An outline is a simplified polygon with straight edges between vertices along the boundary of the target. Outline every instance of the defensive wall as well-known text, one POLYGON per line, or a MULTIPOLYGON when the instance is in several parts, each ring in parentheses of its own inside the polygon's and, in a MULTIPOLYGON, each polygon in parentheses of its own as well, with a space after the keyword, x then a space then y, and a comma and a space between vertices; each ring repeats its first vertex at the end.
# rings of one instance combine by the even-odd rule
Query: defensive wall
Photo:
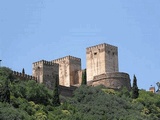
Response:
POLYGON ((103 85, 109 88, 118 89, 123 88, 121 87, 125 87, 129 90, 131 89, 130 78, 128 74, 123 72, 114 72, 112 73, 105 73, 100 75, 94 76, 94 79, 93 80, 88 82, 88 85, 95 86, 99 85, 103 85))
POLYGON ((59 65, 50 61, 42 60, 41 61, 35 62, 32 64, 32 70, 33 68, 32 73, 32 75, 36 77, 37 77, 37 81, 40 83, 44 83, 48 88, 52 89, 56 78, 56 75, 60 74, 59 73, 59 65))
POLYGON ((89 47, 86 48, 86 54, 87 54, 92 51, 97 50, 97 49, 101 51, 104 50, 110 50, 117 51, 118 47, 108 44, 104 43, 102 44, 101 44, 89 47))
MULTIPOLYGON (((77 87, 76 86, 72 86, 68 87, 59 85, 59 92, 62 96, 71 97, 73 96, 73 93, 77 87)), ((37 78, 33 76, 21 73, 22 72, 13 71, 12 73, 14 77, 15 77, 20 80, 33 80, 37 81, 37 78)), ((42 61, 40 62, 36 62, 36 64, 39 65, 37 63, 41 63, 42 61)), ((46 62, 44 62, 43 60, 44 63, 48 63, 46 62)), ((46 85, 45 82, 44 84, 46 85)))
POLYGON ((81 62, 81 59, 76 57, 70 56, 71 55, 67 56, 53 60, 51 61, 54 63, 58 63, 62 61, 68 60, 72 60, 76 61, 81 62))
MULTIPOLYGON (((101 84, 109 88, 119 89, 124 86, 128 88, 129 89, 131 88, 129 75, 127 73, 119 72, 118 59, 118 47, 108 44, 105 43, 97 45, 86 48, 86 64, 87 80, 87 84, 89 85, 96 86, 101 84)), ((83 71, 81 68, 81 60, 80 58, 74 57, 69 55, 61 58, 50 61, 43 60, 36 62, 34 62, 32 66, 33 68, 32 75, 36 78, 39 83, 44 83, 48 88, 52 88, 55 81, 56 75, 59 75, 59 83, 62 95, 63 94, 70 94, 73 89, 72 85, 73 86, 78 86, 81 84, 82 80, 82 75, 83 71)))
POLYGON ((59 65, 59 84, 65 86, 69 87, 75 84, 78 84, 79 82, 79 78, 78 74, 77 74, 80 69, 81 71, 81 59, 76 57, 74 57, 69 55, 69 56, 64 57, 54 60, 51 61, 54 63, 60 64, 59 65))
POLYGON ((59 85, 59 92, 62 96, 71 97, 73 96, 73 92, 78 88, 76 86, 72 86, 68 87, 59 85))
POLYGON ((54 62, 43 60, 41 60, 33 63, 33 67, 36 67, 37 65, 41 65, 41 64, 50 66, 51 65, 57 67, 58 67, 58 64, 52 63, 54 62))
POLYGON ((21 72, 14 71, 13 70, 12 75, 18 79, 23 80, 36 80, 37 82, 37 78, 33 76, 21 73, 21 72))

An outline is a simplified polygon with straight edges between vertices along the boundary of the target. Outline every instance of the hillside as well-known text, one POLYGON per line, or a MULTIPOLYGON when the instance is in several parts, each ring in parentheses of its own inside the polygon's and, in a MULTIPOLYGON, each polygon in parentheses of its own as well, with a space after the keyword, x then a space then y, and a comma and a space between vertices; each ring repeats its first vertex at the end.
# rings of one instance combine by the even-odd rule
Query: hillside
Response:
POLYGON ((67 98, 60 95, 61 102, 61 106, 54 107, 52 103, 53 95, 53 91, 46 88, 43 84, 39 84, 32 80, 28 81, 19 80, 13 77, 10 69, 4 67, 0 69, 0 120, 158 120, 160 117, 160 95, 149 92, 142 90, 139 91, 139 96, 136 100, 131 98, 131 93, 124 88, 120 91, 115 91, 111 89, 108 89, 102 86, 94 87, 84 86, 86 85, 80 87, 74 92, 74 96, 71 98, 67 98))

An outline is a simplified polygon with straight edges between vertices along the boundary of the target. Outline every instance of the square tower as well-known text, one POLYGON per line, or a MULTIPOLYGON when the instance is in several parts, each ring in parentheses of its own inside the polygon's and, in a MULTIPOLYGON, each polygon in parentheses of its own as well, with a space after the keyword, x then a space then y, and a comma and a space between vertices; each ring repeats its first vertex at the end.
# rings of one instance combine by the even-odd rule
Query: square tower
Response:
POLYGON ((32 75, 38 79, 36 80, 40 83, 44 83, 47 87, 52 89, 56 78, 56 75, 60 74, 59 73, 59 66, 58 64, 43 60, 36 62, 32 64, 32 75))
POLYGON ((81 70, 81 60, 82 59, 71 56, 67 56, 62 58, 61 58, 51 61, 54 63, 60 64, 59 65, 59 83, 60 85, 70 87, 71 85, 78 84, 79 82, 79 80, 78 71, 81 70))
POLYGON ((94 46, 86 48, 86 60, 87 64, 86 62, 87 70, 87 81, 92 81, 94 76, 102 74, 108 72, 118 72, 118 48, 115 46, 104 43, 105 44, 101 44, 94 46))

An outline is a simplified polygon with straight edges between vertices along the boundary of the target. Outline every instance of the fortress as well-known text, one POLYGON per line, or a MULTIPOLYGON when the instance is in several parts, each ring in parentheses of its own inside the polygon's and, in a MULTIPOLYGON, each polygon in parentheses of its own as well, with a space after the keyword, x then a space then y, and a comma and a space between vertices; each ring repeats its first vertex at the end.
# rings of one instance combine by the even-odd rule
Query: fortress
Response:
MULTIPOLYGON (((94 46, 86 48, 86 61, 87 81, 87 85, 96 86, 101 84, 109 88, 118 89, 119 89, 123 87, 128 87, 126 88, 131 89, 130 78, 128 74, 126 73, 119 72, 118 61, 118 48, 115 46, 104 43, 105 44, 101 44, 94 46)), ((59 84, 67 89, 75 86, 79 86, 81 84, 82 80, 82 74, 83 70, 81 68, 81 59, 76 57, 70 56, 65 56, 67 57, 60 58, 55 60, 49 61, 42 60, 37 62, 34 62, 32 66, 32 76, 40 83, 44 83, 47 87, 52 89, 57 74, 59 77, 59 84)))

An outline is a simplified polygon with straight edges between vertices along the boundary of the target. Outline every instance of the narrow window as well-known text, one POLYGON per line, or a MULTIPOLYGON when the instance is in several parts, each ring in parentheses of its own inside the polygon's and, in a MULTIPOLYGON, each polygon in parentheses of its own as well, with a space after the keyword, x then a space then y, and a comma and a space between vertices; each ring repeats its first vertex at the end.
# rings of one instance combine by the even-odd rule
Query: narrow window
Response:
POLYGON ((97 52, 95 52, 94 55, 97 55, 97 52))

